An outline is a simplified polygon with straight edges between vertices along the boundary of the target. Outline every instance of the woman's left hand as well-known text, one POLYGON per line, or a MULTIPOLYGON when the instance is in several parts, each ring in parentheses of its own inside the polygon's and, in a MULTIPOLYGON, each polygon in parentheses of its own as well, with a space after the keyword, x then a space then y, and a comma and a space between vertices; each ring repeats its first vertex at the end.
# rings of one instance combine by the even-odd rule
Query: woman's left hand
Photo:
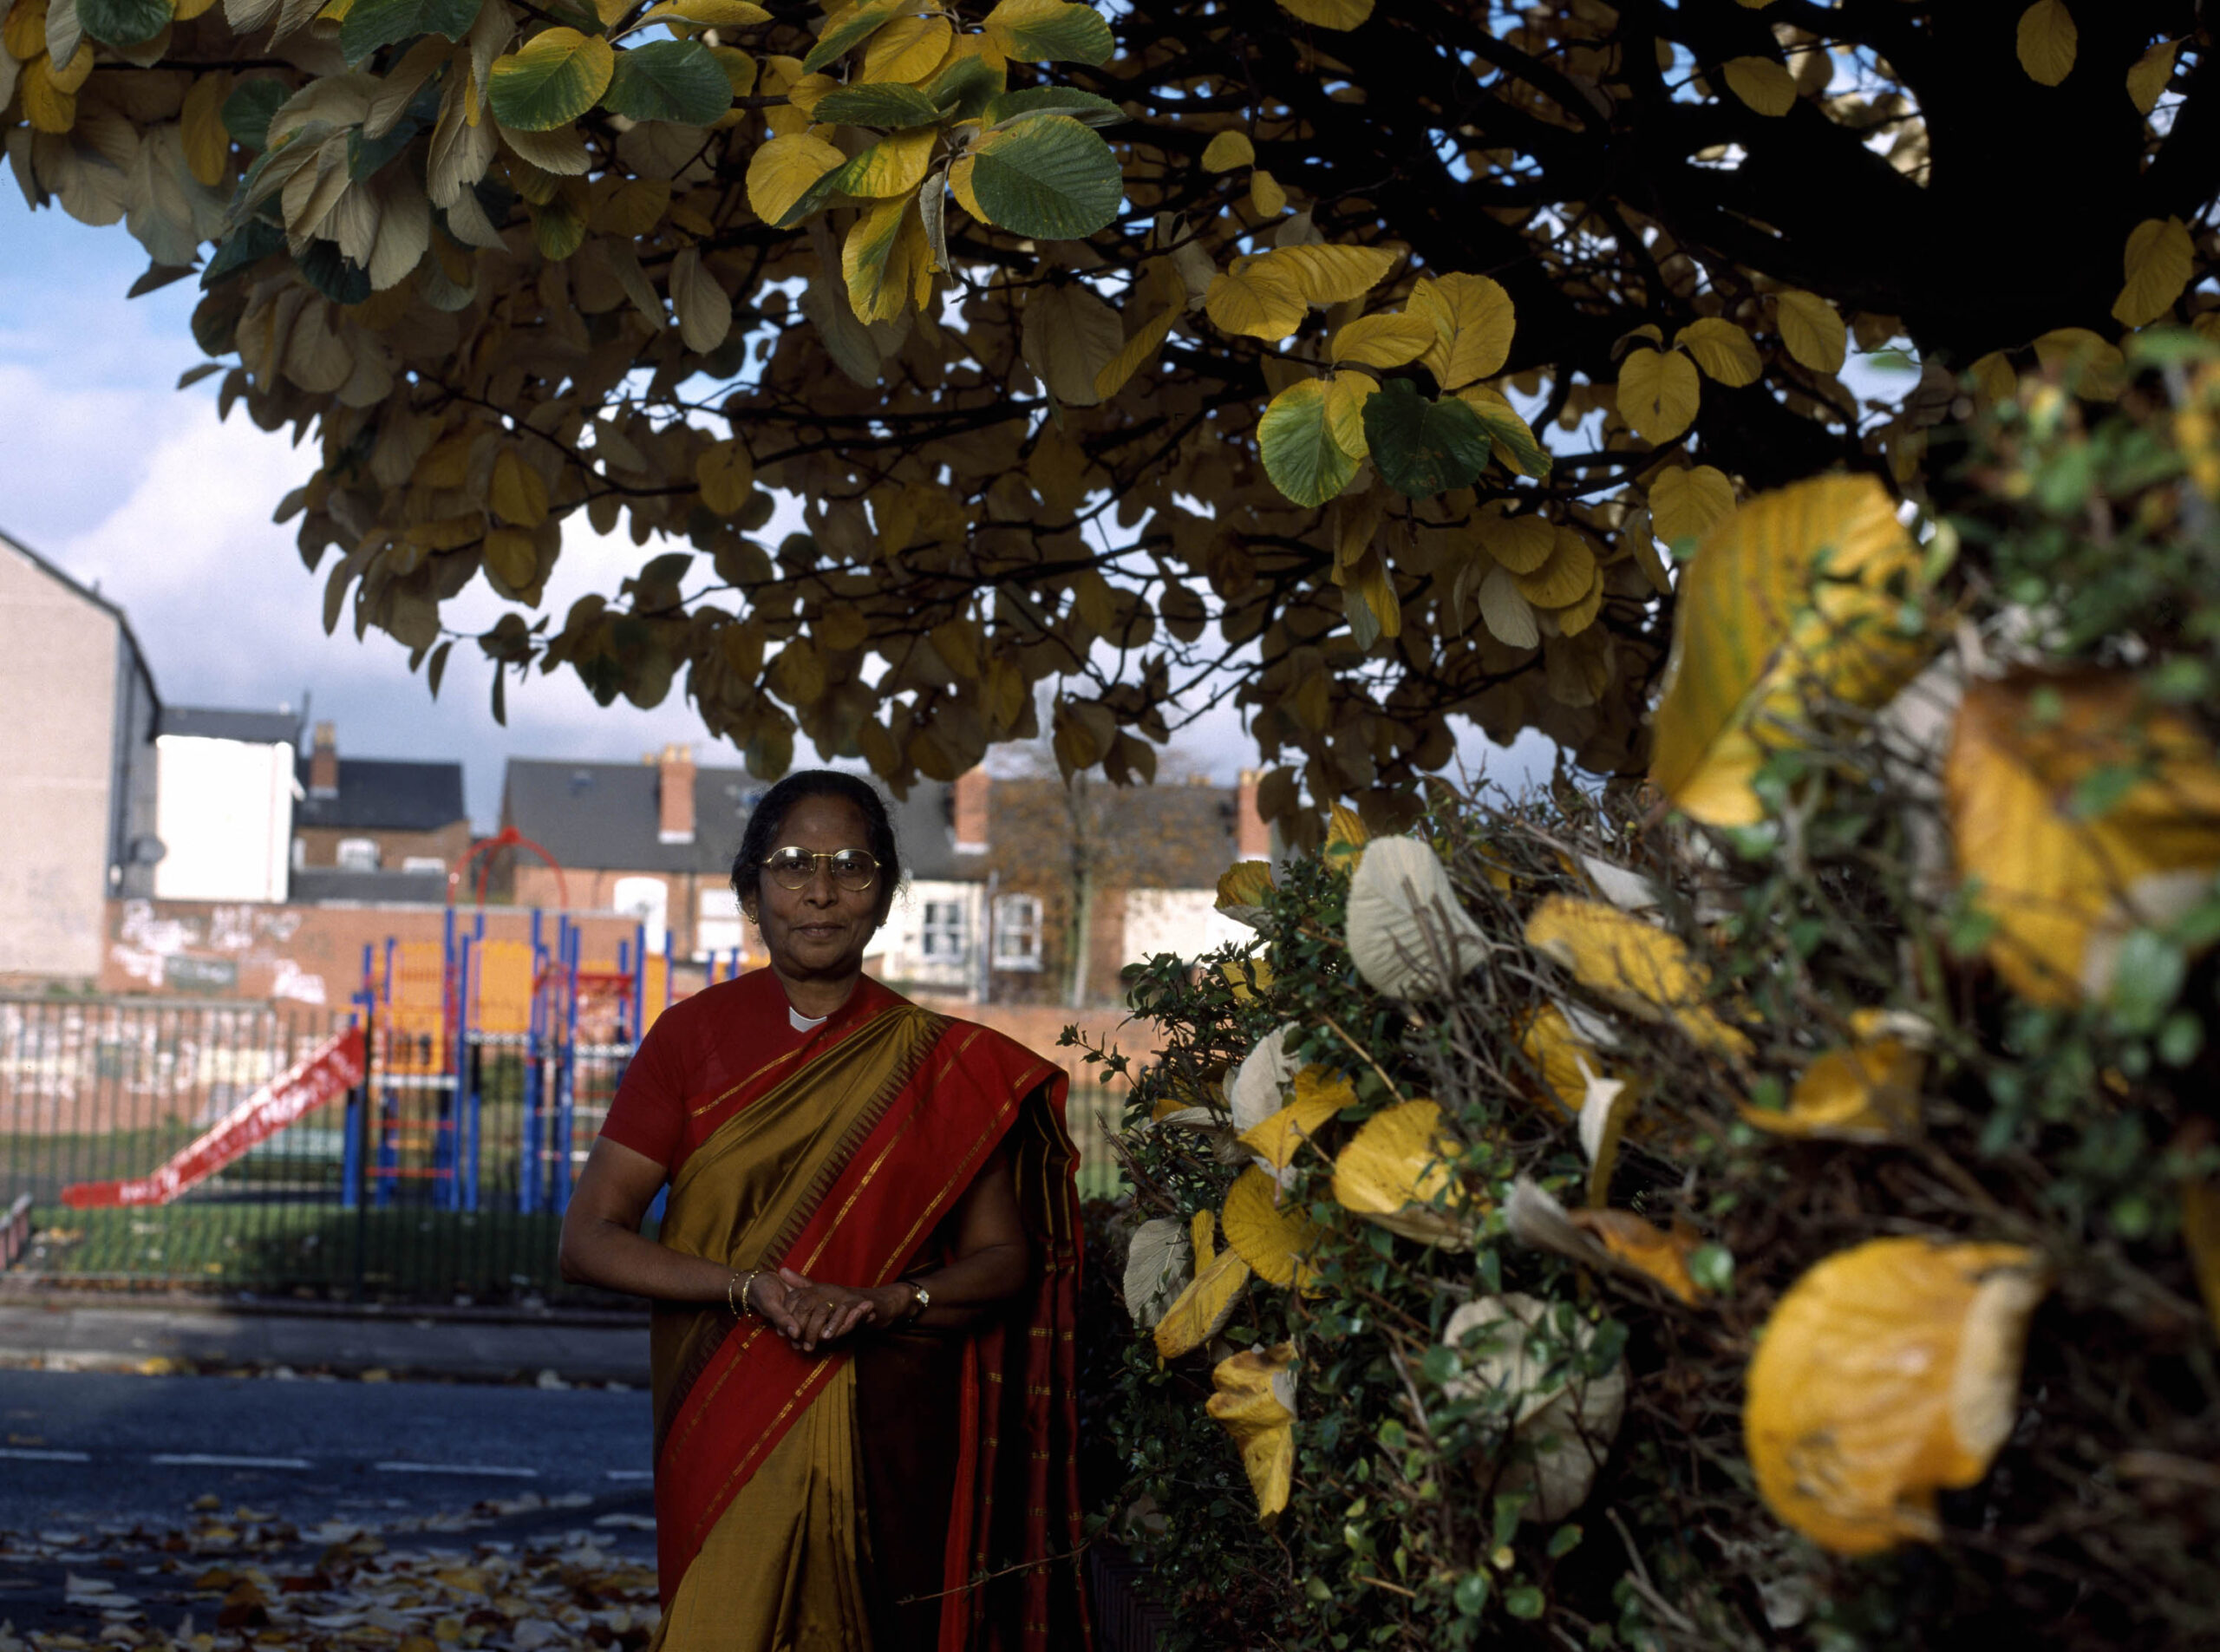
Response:
POLYGON ((858 1289, 813 1281, 789 1268, 779 1268, 778 1277, 786 1289, 785 1303, 798 1329, 787 1335, 790 1345, 806 1354, 864 1329, 886 1327, 898 1322, 907 1315, 913 1295, 902 1286, 858 1289))

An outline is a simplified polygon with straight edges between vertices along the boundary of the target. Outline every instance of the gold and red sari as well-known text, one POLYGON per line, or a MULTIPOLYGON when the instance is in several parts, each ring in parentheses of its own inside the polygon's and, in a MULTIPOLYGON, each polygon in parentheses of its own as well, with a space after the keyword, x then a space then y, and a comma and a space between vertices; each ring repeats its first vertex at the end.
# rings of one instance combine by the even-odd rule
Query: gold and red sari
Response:
MULTIPOLYGON (((639 1086, 688 1089, 661 1243, 741 1270, 785 1265, 820 1282, 880 1286, 941 1259, 944 1218, 998 1146, 1007 1149, 1032 1254, 1024 1294, 962 1332, 867 1334, 849 1348, 799 1354, 756 1316, 736 1318, 724 1305, 656 1304, 652 1335, 656 1521, 664 1619, 657 1643, 671 1652, 893 1652, 1083 1648, 1090 1638, 1080 1574, 1074 1350, 1081 1241, 1062 1073, 999 1033, 926 1010, 865 978, 843 1008, 813 1030, 793 1028, 783 989, 767 970, 713 988, 666 1013, 641 1051, 639 1086)), ((608 1132, 621 1139, 642 1110, 621 1095, 608 1132)))

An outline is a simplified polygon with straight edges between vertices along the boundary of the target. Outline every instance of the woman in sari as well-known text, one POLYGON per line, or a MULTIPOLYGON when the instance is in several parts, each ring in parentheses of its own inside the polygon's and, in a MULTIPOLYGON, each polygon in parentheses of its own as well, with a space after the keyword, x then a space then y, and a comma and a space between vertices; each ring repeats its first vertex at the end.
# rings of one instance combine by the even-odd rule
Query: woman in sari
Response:
POLYGON ((887 915, 901 872, 884 803, 865 781, 820 769, 776 784, 752 813, 733 872, 741 906, 760 930, 771 966, 673 1004, 642 1041, 566 1211, 560 1248, 565 1277, 651 1298, 657 1541, 664 1614, 656 1644, 673 1652, 1062 1652, 1090 1639, 1079 1577, 1074 1353, 1080 1245, 1072 1144, 1063 1125, 1064 1076, 1001 1034, 917 1007, 860 973, 865 946, 887 915), (656 1193, 670 1190, 656 1240, 638 1231, 656 1193))

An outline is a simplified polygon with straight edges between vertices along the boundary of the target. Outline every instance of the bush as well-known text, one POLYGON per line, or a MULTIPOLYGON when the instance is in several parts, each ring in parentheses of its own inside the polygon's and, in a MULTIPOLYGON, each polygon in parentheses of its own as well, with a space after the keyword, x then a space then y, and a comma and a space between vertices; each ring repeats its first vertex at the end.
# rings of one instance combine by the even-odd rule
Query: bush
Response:
POLYGON ((2220 1375, 2209 1303, 2220 1296, 2214 940, 2220 937, 2220 774, 2212 743, 2220 656, 2220 359, 2195 339, 2154 340, 2104 384, 2027 381, 1962 431, 1969 504, 1905 529, 1877 481, 1832 477, 1757 499, 1681 551, 1675 663, 1658 700, 1646 784, 1556 784, 1523 800, 1439 788, 1410 847, 1341 810, 1323 852, 1279 869, 1235 868, 1220 895, 1259 935, 1196 970, 1159 958, 1131 986, 1162 1048, 1136 1074, 1122 1142, 1134 1192, 1106 1248, 1144 1334, 1099 1361, 1091 1415, 1125 1477, 1104 1518, 1146 1557, 1188 1647, 1937 1646, 2001 1632, 2026 1645, 2209 1644, 2220 1631, 2220 1375))

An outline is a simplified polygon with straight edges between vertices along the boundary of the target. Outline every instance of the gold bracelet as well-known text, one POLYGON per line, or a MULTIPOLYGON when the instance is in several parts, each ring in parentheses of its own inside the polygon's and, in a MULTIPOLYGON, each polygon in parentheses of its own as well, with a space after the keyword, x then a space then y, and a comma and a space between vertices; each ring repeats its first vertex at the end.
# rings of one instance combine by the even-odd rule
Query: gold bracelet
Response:
POLYGON ((729 1277, 728 1285, 728 1305, 736 1320, 753 1309, 744 1305, 748 1303, 748 1292, 761 1270, 749 1270, 746 1275, 744 1283, 741 1283, 742 1277, 736 1270, 729 1277), (737 1283, 738 1290, 734 1290, 737 1283))

